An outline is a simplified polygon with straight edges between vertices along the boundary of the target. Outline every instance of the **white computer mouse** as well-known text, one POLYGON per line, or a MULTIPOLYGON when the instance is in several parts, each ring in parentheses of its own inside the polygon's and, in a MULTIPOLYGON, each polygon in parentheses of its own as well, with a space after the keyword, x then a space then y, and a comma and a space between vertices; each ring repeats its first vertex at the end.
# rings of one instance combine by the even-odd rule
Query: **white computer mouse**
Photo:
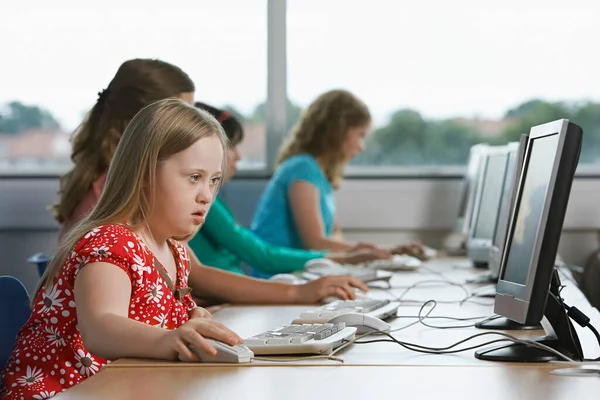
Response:
MULTIPOLYGON (((213 356, 208 354, 203 350, 191 345, 187 346, 198 356, 200 362, 211 363, 250 363, 255 354, 249 348, 244 345, 240 344, 233 346, 231 346, 225 343, 211 339, 206 338, 206 341, 210 343, 217 350, 217 354, 213 356)), ((193 360, 189 360, 180 354, 179 355, 179 361, 190 362, 193 360)))
POLYGON ((290 284, 302 284, 306 282, 306 281, 294 275, 290 274, 276 274, 269 278, 269 281, 271 281, 290 284))
POLYGON ((344 322, 347 327, 356 327, 358 335, 373 332, 390 332, 391 328, 391 325, 376 317, 360 313, 345 313, 334 317, 327 322, 330 323, 337 323, 344 322))

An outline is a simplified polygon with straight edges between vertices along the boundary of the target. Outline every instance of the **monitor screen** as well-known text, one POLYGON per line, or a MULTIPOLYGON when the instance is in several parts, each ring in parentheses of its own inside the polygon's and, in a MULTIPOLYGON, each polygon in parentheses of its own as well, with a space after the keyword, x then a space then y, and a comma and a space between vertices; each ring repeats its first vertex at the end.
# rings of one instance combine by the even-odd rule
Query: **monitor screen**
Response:
POLYGON ((504 240, 507 227, 510 209, 510 204, 512 195, 513 183, 515 176, 515 172, 516 160, 518 155, 516 151, 509 151, 507 165, 499 207, 499 212, 497 218, 497 223, 493 238, 494 246, 501 248, 504 244, 500 242, 504 240))
POLYGON ((524 185, 518 201, 518 207, 516 211, 514 229, 506 250, 507 261, 501 279, 521 285, 526 285, 532 263, 532 258, 545 201, 559 140, 559 135, 555 134, 532 140, 529 151, 530 155, 523 177, 524 185))
POLYGON ((483 159, 486 153, 488 146, 484 144, 478 144, 471 147, 465 176, 463 180, 461 195, 459 202, 459 207, 457 215, 457 220, 454 229, 455 232, 463 235, 468 235, 474 206, 476 190, 483 159))
POLYGON ((492 240, 500 203, 505 172, 507 156, 506 152, 490 154, 487 159, 487 166, 482 185, 481 196, 479 202, 473 236, 475 238, 492 240))

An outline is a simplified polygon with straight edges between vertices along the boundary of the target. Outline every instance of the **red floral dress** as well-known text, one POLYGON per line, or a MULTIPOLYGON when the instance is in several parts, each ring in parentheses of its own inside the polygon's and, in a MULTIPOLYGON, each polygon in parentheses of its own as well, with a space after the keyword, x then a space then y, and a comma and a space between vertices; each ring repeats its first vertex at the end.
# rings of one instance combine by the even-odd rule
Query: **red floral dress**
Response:
POLYGON ((129 318, 150 325, 165 329, 175 329, 189 320, 189 313, 195 306, 187 287, 189 271, 189 259, 184 246, 175 241, 168 242, 177 261, 177 278, 174 284, 151 252, 133 232, 121 225, 104 225, 89 231, 77 244, 58 276, 47 290, 42 289, 36 297, 31 317, 20 330, 15 347, 2 375, 2 392, 0 396, 4 399, 43 399, 51 397, 80 382, 99 371, 108 361, 89 353, 84 346, 77 326, 78 322, 73 288, 77 272, 86 264, 99 261, 113 264, 127 273, 131 282, 131 295, 129 307, 129 318))

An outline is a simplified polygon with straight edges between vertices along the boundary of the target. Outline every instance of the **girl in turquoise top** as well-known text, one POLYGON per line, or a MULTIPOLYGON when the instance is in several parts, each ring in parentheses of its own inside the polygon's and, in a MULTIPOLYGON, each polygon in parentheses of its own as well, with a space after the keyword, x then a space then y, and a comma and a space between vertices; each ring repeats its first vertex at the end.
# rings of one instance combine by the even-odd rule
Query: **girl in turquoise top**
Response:
MULTIPOLYGON (((359 249, 371 249, 380 255, 389 257, 391 253, 418 253, 422 250, 418 244, 398 247, 389 252, 369 243, 350 244, 342 238, 336 219, 334 192, 339 186, 342 179, 344 166, 364 148, 363 141, 371 123, 371 115, 366 105, 352 94, 343 90, 333 90, 318 97, 304 112, 299 122, 294 128, 290 139, 284 146, 279 157, 279 167, 268 184, 259 202, 251 227, 255 234, 269 243, 292 248, 338 251, 353 251, 359 249)), ((259 270, 255 275, 260 276, 264 270, 259 270)))
MULTIPOLYGON (((357 250, 353 252, 332 253, 328 251, 312 251, 272 245, 260 239, 248 229, 236 223, 231 211, 221 199, 217 198, 214 202, 201 229, 188 243, 201 262, 206 265, 214 266, 234 273, 245 274, 241 268, 242 262, 255 266, 271 274, 290 272, 303 269, 306 262, 312 259, 325 257, 341 263, 357 263, 377 259, 378 255, 367 249, 357 250)), ((243 129, 240 123, 227 111, 223 111, 202 103, 196 103, 196 106, 212 114, 221 124, 230 142, 230 148, 228 154, 227 171, 223 178, 226 183, 234 174, 236 162, 240 159, 236 146, 243 140, 243 129)))

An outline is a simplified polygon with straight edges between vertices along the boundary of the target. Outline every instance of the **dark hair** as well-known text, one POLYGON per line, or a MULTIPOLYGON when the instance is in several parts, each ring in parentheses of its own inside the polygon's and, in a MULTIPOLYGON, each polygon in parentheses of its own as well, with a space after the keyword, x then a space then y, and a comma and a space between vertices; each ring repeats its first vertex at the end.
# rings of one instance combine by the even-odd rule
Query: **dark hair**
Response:
POLYGON ((131 59, 121 65, 106 89, 98 93, 98 99, 85 120, 74 133, 71 156, 74 166, 61 180, 60 199, 54 207, 55 217, 61 223, 69 218, 97 179, 107 171, 120 139, 128 124, 138 112, 146 106, 156 101, 195 91, 194 84, 187 74, 178 67, 163 61, 150 59, 131 59))
POLYGON ((195 105, 198 108, 206 111, 219 121, 225 132, 232 146, 238 145, 243 139, 244 135, 243 128, 239 120, 233 116, 231 112, 226 110, 222 110, 207 104, 200 102, 196 102, 195 105))

